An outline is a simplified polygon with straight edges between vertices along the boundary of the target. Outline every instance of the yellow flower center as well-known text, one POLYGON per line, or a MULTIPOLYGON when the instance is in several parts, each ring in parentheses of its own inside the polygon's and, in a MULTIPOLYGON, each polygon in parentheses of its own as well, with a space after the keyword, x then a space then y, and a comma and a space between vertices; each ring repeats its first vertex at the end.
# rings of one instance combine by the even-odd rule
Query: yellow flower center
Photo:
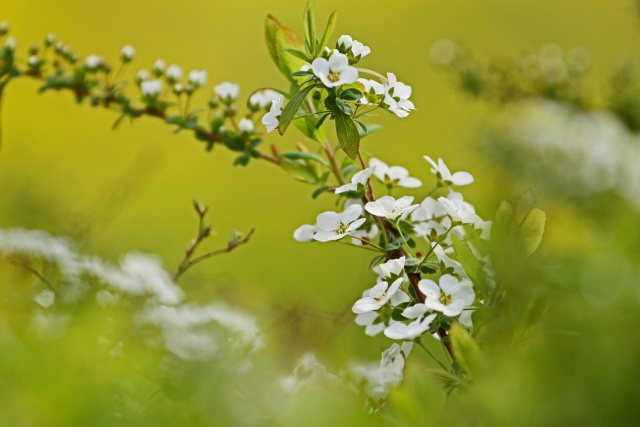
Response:
POLYGON ((342 234, 346 233, 347 230, 349 226, 350 225, 346 223, 341 221, 337 228, 334 231, 338 234, 342 234))
POLYGON ((452 299, 450 295, 448 295, 442 294, 439 299, 439 302, 445 306, 450 304, 452 299))
POLYGON ((338 81, 339 81, 340 77, 339 73, 338 73, 333 72, 329 73, 328 77, 327 77, 330 82, 334 83, 338 81))

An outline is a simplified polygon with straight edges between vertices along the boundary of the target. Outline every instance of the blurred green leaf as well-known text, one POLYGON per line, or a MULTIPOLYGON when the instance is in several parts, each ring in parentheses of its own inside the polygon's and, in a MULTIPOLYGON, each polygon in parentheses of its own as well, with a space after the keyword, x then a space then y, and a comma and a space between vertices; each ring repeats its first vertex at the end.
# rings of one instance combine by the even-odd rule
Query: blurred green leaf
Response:
POLYGON ((531 255, 537 248, 541 242, 544 234, 547 216, 545 212, 538 208, 534 208, 529 213, 522 223, 519 228, 519 240, 523 247, 527 255, 531 255))
POLYGON ((478 345, 463 326, 458 323, 453 323, 449 332, 450 340, 455 359, 469 376, 477 375, 483 373, 486 368, 484 357, 478 345))
POLYGON ((319 119, 309 115, 302 118, 294 119, 293 122, 296 127, 307 137, 314 140, 319 143, 323 144, 325 139, 326 133, 324 128, 318 125, 319 119))

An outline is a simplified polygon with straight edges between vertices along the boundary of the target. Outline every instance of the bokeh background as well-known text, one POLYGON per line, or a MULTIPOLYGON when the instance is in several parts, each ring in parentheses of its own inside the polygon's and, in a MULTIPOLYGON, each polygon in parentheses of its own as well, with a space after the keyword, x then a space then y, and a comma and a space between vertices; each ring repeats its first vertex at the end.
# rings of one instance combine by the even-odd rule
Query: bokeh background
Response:
MULTIPOLYGON (((486 124, 504 119, 504 110, 474 101, 459 92, 445 72, 433 66, 429 53, 431 45, 443 36, 482 52, 512 52, 526 45, 535 50, 552 41, 564 49, 583 45, 590 53, 589 89, 597 100, 615 65, 623 56, 640 54, 640 25, 633 2, 626 0, 449 1, 349 2, 326 0, 317 3, 318 26, 322 28, 331 10, 340 11, 335 37, 348 33, 372 48, 364 63, 368 69, 394 73, 413 88, 412 100, 418 109, 404 120, 385 113, 375 120, 385 127, 363 140, 364 149, 391 164, 401 164, 426 183, 422 190, 408 192, 418 198, 427 192, 432 181, 423 154, 443 158, 452 170, 470 171, 477 181, 463 193, 484 219, 491 219, 500 200, 515 201, 519 194, 532 187, 549 218, 539 257, 558 279, 539 285, 553 293, 554 328, 574 337, 576 329, 598 332, 570 344, 545 341, 537 351, 517 359, 507 350, 493 356, 506 368, 461 400, 468 414, 485 414, 485 425, 556 424, 586 418, 587 424, 599 424, 615 412, 622 423, 631 421, 631 410, 640 344, 634 328, 638 318, 637 263, 631 262, 640 252, 637 227, 638 209, 608 193, 590 204, 554 193, 530 175, 521 175, 480 147, 486 124), (595 397, 609 390, 616 396, 594 409, 595 397), (609 369, 612 375, 606 380, 593 371, 609 369), (526 370, 522 365, 535 359, 539 365, 526 370), (498 390, 500 398, 487 399, 492 390, 498 390), (625 259, 623 279, 619 261, 625 259)), ((258 229, 251 242, 234 252, 193 268, 181 282, 188 294, 202 300, 222 300, 256 314, 268 335, 266 351, 275 367, 265 379, 285 375, 296 358, 311 350, 331 369, 338 370, 351 358, 376 359, 389 340, 365 337, 348 312, 354 300, 371 284, 373 275, 366 270, 370 256, 346 245, 301 244, 291 238, 300 224, 312 223, 318 213, 335 208, 329 194, 312 201, 312 189, 265 162, 255 161, 245 168, 232 166, 235 155, 219 147, 209 152, 187 132, 173 134, 167 125, 147 117, 112 131, 116 113, 76 104, 69 93, 36 94, 40 83, 21 78, 10 85, 3 96, 0 159, 0 226, 38 228, 73 237, 83 251, 114 261, 131 249, 160 255, 168 269, 176 267, 197 225, 190 202, 196 196, 212 207, 209 219, 218 235, 205 248, 224 247, 230 229, 258 229)), ((241 101, 259 86, 288 87, 269 57, 263 34, 264 16, 272 14, 300 35, 303 1, 152 1, 8 0, 0 4, 0 20, 9 20, 21 51, 51 31, 85 56, 95 52, 115 64, 121 47, 131 43, 139 53, 127 71, 129 76, 160 58, 184 68, 209 70, 208 86, 197 94, 193 105, 206 103, 213 85, 226 80, 241 84, 241 101)), ((426 414, 415 406, 433 396, 434 420, 449 420, 437 383, 421 376, 424 367, 418 363, 396 404, 403 409, 408 423, 419 423, 426 414)), ((303 136, 293 130, 284 137, 271 133, 264 142, 287 151, 303 136)), ((456 416, 460 422, 475 425, 474 416, 456 416)), ((525 277, 522 284, 537 285, 525 277)))

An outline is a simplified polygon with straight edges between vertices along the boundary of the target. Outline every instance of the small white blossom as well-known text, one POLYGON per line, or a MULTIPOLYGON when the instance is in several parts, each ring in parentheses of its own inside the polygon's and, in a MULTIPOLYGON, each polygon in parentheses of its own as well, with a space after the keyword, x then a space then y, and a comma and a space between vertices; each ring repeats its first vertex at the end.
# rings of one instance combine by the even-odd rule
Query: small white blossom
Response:
POLYGON ((314 240, 314 235, 318 230, 317 225, 304 224, 296 229, 293 236, 296 241, 303 242, 310 242, 314 240))
POLYGON ((279 118, 282 112, 282 108, 284 103, 284 96, 279 94, 278 98, 273 100, 270 111, 264 115, 262 119, 262 123, 266 126, 268 133, 278 128, 279 124, 279 118))
POLYGON ((443 181, 449 185, 453 184, 454 185, 461 186, 470 184, 474 182, 474 178, 470 173, 466 172, 458 172, 451 174, 448 168, 440 157, 437 164, 428 156, 424 154, 424 159, 430 163, 432 167, 431 172, 435 175, 440 177, 443 181))
POLYGON ((416 319, 423 316, 428 310, 428 309, 425 304, 421 303, 418 303, 405 309, 402 314, 405 317, 409 319, 416 319))
POLYGON ((423 319, 419 318, 408 324, 401 322, 397 322, 392 324, 385 329, 384 333, 388 338, 402 340, 413 340, 424 334, 429 328, 431 323, 436 316, 436 314, 432 314, 423 319))
POLYGON ((132 61, 135 56, 136 52, 135 48, 134 47, 130 45, 125 45, 121 50, 120 56, 121 58, 124 62, 128 62, 132 61))
POLYGON ((239 85, 234 83, 228 82, 224 82, 215 86, 214 89, 215 93, 224 101, 231 101, 237 99, 240 89, 239 85))
POLYGON ((405 260, 405 255, 397 259, 392 259, 378 266, 380 268, 381 276, 384 277, 400 276, 404 274, 405 260))
POLYGON ((253 123, 250 119, 246 118, 242 118, 238 123, 238 128, 241 132, 246 133, 250 133, 254 131, 255 127, 253 123))
POLYGON ((323 242, 342 239, 348 235, 354 230, 361 226, 367 220, 364 218, 357 219, 362 215, 362 208, 356 204, 345 209, 343 213, 339 214, 335 212, 329 211, 318 215, 317 220, 317 226, 319 231, 314 234, 314 239, 323 242))
POLYGON ((181 67, 176 64, 172 64, 167 68, 165 76, 169 83, 175 83, 182 79, 183 73, 183 71, 181 67))
POLYGON ((361 326, 365 326, 365 335, 372 336, 376 336, 386 328, 386 324, 380 320, 378 323, 373 323, 380 317, 376 311, 368 311, 370 312, 361 313, 356 316, 355 323, 361 326))
POLYGON ((153 80, 141 81, 141 91, 144 96, 154 97, 160 94, 162 90, 162 80, 158 79, 153 80))
POLYGON ((142 82, 147 80, 150 78, 150 74, 148 70, 144 69, 140 69, 136 74, 136 78, 135 79, 138 84, 142 83, 142 82))
POLYGON ((49 32, 45 38, 45 41, 48 46, 50 46, 54 44, 57 38, 57 36, 55 33, 51 32, 50 33, 49 32))
POLYGON ((10 25, 8 21, 2 21, 0 24, 0 35, 4 35, 5 34, 9 31, 10 27, 10 25))
POLYGON ((372 158, 369 163, 370 166, 373 170, 373 174, 382 182, 388 185, 395 185, 407 188, 419 188, 422 184, 420 180, 409 176, 408 170, 400 166, 395 166, 389 167, 387 164, 376 158, 372 158))
POLYGON ((373 171, 371 168, 367 168, 355 174, 354 175, 351 180, 351 183, 341 186, 335 189, 335 194, 339 194, 344 193, 350 191, 358 191, 366 185, 373 171))
POLYGON ((384 196, 373 202, 368 202, 365 206, 366 210, 373 215, 386 218, 391 220, 395 220, 405 214, 409 213, 419 205, 411 205, 414 198, 409 196, 405 196, 397 200, 390 196, 384 196))
POLYGON ((40 292, 34 299, 36 303, 37 303, 44 308, 48 308, 54 304, 55 299, 55 295, 53 291, 49 289, 45 289, 40 292))
POLYGON ((391 285, 384 281, 378 283, 365 294, 367 295, 358 300, 352 307, 352 311, 357 314, 375 311, 384 306, 400 287, 404 279, 401 277, 394 281, 391 285))
POLYGON ((419 282, 418 286, 420 290, 426 296, 425 305, 429 308, 441 312, 447 316, 456 316, 462 313, 463 309, 473 303, 475 299, 475 294, 471 286, 466 280, 460 281, 451 275, 445 274, 439 278, 439 285, 429 279, 424 279, 419 282))
POLYGON ((385 83, 385 94, 384 103, 388 106, 390 111, 402 118, 409 115, 410 110, 415 110, 414 104, 408 99, 410 96, 412 91, 411 87, 401 82, 397 81, 395 74, 391 73, 387 73, 388 79, 388 83, 385 83))
POLYGON ((257 109, 261 109, 271 105, 273 100, 279 99, 281 95, 277 92, 273 90, 268 89, 263 91, 254 93, 249 99, 249 103, 253 108, 257 109))
POLYGON ((356 80, 364 86, 364 96, 359 101, 361 104, 378 103, 378 97, 384 95, 384 86, 380 83, 374 80, 360 78, 356 80))
POLYGON ((90 54, 85 60, 85 66, 90 70, 95 70, 103 64, 103 58, 97 55, 93 54, 90 54))
POLYGON ((328 60, 324 58, 316 58, 311 65, 314 73, 326 87, 336 87, 341 85, 354 83, 358 78, 358 71, 353 67, 348 65, 348 58, 346 55, 339 53, 334 53, 328 60))
POLYGON ((444 208, 453 221, 472 224, 482 221, 480 217, 476 215, 474 207, 470 204, 460 199, 452 199, 441 197, 438 200, 444 208))
POLYGON ((411 215, 412 221, 416 222, 425 221, 440 217, 446 215, 446 211, 441 203, 430 197, 426 197, 421 203, 420 206, 413 211, 411 215))
POLYGON ((354 58, 362 58, 370 53, 371 49, 367 46, 347 35, 342 35, 338 40, 337 45, 345 52, 351 49, 354 58))
POLYGON ((206 84, 208 74, 206 70, 193 70, 189 73, 188 78, 188 82, 190 83, 197 88, 202 86, 206 84))
POLYGON ((353 41, 352 37, 348 35, 342 35, 338 40, 337 42, 337 46, 340 47, 344 48, 345 51, 351 48, 353 41))
POLYGON ((9 50, 14 52, 17 47, 17 44, 16 39, 12 36, 11 36, 7 38, 4 44, 4 47, 9 50))
POLYGON ((29 55, 28 62, 27 60, 29 66, 34 67, 37 65, 38 65, 40 59, 39 58, 37 55, 31 55, 30 57, 29 55))
POLYGON ((164 71, 166 67, 166 64, 164 60, 160 59, 158 59, 154 64, 152 68, 152 72, 156 75, 161 75, 164 71))

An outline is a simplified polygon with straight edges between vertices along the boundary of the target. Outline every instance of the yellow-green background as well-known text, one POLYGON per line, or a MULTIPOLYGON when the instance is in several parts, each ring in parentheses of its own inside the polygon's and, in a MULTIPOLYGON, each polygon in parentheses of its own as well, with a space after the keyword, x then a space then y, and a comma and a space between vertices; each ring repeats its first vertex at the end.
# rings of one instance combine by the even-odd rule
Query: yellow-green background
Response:
MULTIPOLYGON (((190 202, 194 195, 211 206, 210 220, 219 235, 205 246, 212 249, 224 246, 230 228, 258 230, 250 244, 193 269, 182 282, 189 292, 207 299, 224 299, 260 315, 269 331, 279 331, 278 313, 293 307, 304 313, 300 326, 307 332, 287 341, 284 351, 293 358, 308 349, 321 353, 329 360, 355 354, 375 360, 384 340, 363 337, 360 328, 352 327, 350 313, 340 323, 325 315, 343 313, 372 281, 368 252, 340 245, 295 243, 292 231, 303 223, 313 223, 317 214, 334 208, 332 196, 324 195, 313 202, 310 186, 299 183, 269 163, 256 161, 245 168, 231 166, 235 155, 220 147, 209 153, 187 131, 174 135, 168 126, 148 117, 111 131, 115 113, 76 104, 69 93, 36 94, 40 83, 22 78, 9 86, 3 98, 0 158, 0 226, 36 228, 77 237, 81 250, 113 260, 130 249, 161 254, 168 269, 177 265, 196 225, 190 202)), ((476 150, 470 141, 482 110, 455 90, 449 79, 429 64, 429 46, 443 36, 479 50, 512 51, 526 45, 536 49, 550 41, 566 49, 584 45, 591 52, 593 92, 598 92, 618 59, 627 54, 638 54, 640 33, 632 2, 626 0, 450 1, 322 1, 317 4, 318 26, 323 27, 331 10, 340 11, 335 37, 347 33, 371 47, 373 53, 362 62, 367 68, 396 74, 400 80, 412 86, 416 111, 404 120, 385 113, 377 121, 386 127, 364 140, 363 148, 391 164, 401 164, 426 183, 423 189, 409 192, 418 198, 429 190, 433 181, 422 155, 442 156, 451 169, 472 172, 477 182, 463 192, 482 217, 490 219, 500 199, 511 198, 537 183, 512 180, 499 165, 476 150)), ((185 69, 208 69, 210 82, 197 94, 194 106, 205 103, 214 84, 227 80, 241 84, 241 104, 255 87, 274 86, 286 89, 286 82, 271 62, 263 37, 263 21, 268 12, 301 34, 303 1, 98 1, 23 0, 1 2, 0 20, 9 20, 23 58, 27 46, 52 31, 82 54, 98 53, 115 64, 121 47, 130 43, 139 51, 127 76, 141 68, 149 68, 158 57, 185 69)), ((568 226, 580 216, 580 209, 541 198, 539 205, 550 213, 543 249, 558 249, 569 242, 582 246, 584 235, 568 226)), ((266 134, 264 148, 273 143, 282 151, 293 148, 300 135, 293 129, 284 137, 266 134)))

